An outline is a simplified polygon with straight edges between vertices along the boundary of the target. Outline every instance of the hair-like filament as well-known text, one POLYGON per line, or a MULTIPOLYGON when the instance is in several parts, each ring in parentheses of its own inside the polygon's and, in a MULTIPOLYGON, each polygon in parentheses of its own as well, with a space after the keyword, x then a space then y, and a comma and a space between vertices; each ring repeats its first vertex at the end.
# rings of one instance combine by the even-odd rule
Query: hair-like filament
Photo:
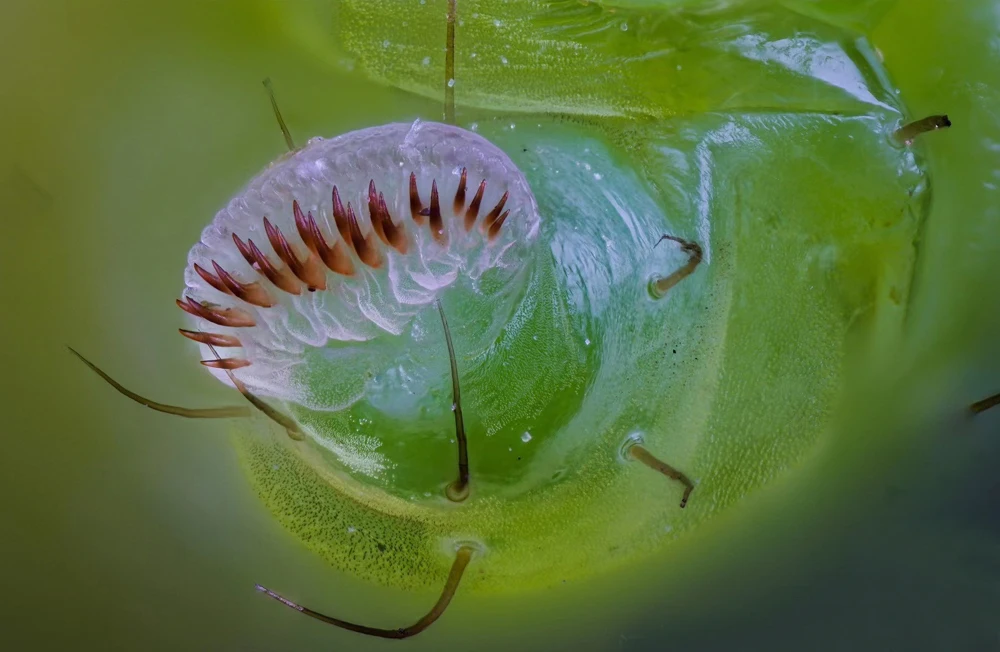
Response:
MULTIPOLYGON (((66 347, 72 353, 118 392, 137 403, 159 412, 189 418, 211 419, 224 418, 246 418, 252 415, 252 410, 244 406, 230 406, 215 408, 189 408, 156 402, 126 388, 72 347, 66 347)), ((273 408, 251 392, 238 380, 230 369, 224 369, 242 395, 255 407, 284 428, 292 439, 301 440, 305 437, 292 419, 273 408)), ((222 360, 212 344, 208 345, 218 360, 222 360)))
POLYGON ((296 149, 290 132, 284 120, 277 103, 270 78, 265 78, 262 83, 268 94, 274 115, 277 121, 284 138, 287 147, 290 152, 296 149))
POLYGON ((453 401, 453 410, 455 417, 456 439, 458 446, 458 463, 459 471, 458 478, 446 487, 446 494, 449 500, 456 502, 463 502, 468 496, 470 491, 469 484, 469 471, 467 441, 461 405, 459 379, 457 367, 457 362, 450 332, 441 301, 436 301, 443 328, 448 351, 452 381, 453 401))
MULTIPOLYGON (((231 369, 225 368, 226 373, 231 381, 240 393, 255 407, 273 421, 285 429, 290 438, 297 441, 305 440, 305 437, 293 419, 272 407, 248 390, 243 382, 237 378, 231 369)), ((214 345, 207 345, 217 360, 222 360, 214 345)))
POLYGON ((251 409, 244 406, 230 406, 215 408, 188 408, 160 403, 142 396, 126 388, 72 347, 67 347, 71 352, 106 382, 123 395, 139 404, 159 412, 189 418, 201 418, 205 419, 250 417, 251 409))
POLYGON ((665 277, 654 277, 650 282, 649 288, 652 295, 656 298, 662 298, 673 287, 693 272, 701 262, 703 254, 701 246, 694 242, 670 235, 664 234, 656 244, 654 248, 665 240, 677 242, 680 246, 681 250, 689 256, 687 263, 677 270, 665 277))
POLYGON ((445 122, 449 124, 455 124, 454 80, 455 76, 455 28, 457 9, 457 0, 449 0, 447 14, 445 76, 445 91, 444 112, 445 122))
POLYGON ((924 133, 950 127, 952 123, 947 115, 933 115, 907 124, 896 130, 893 134, 893 138, 900 144, 908 146, 912 144, 916 137, 924 133))
POLYGON ((999 393, 972 404, 969 408, 973 415, 979 414, 999 405, 1000 405, 1000 393, 999 393))
POLYGON ((421 633, 433 624, 445 611, 457 591, 464 572, 472 558, 474 550, 472 546, 462 544, 458 549, 447 580, 440 596, 429 612, 415 623, 406 627, 394 629, 386 629, 357 624, 329 616, 300 605, 257 583, 256 589, 288 607, 320 621, 346 630, 374 637, 389 639, 405 639, 421 633))
POLYGON ((627 455, 640 462, 649 468, 659 472, 668 477, 683 484, 685 488, 680 503, 680 508, 685 508, 690 495, 694 488, 692 481, 682 472, 678 470, 654 456, 644 447, 638 443, 630 445, 627 455))

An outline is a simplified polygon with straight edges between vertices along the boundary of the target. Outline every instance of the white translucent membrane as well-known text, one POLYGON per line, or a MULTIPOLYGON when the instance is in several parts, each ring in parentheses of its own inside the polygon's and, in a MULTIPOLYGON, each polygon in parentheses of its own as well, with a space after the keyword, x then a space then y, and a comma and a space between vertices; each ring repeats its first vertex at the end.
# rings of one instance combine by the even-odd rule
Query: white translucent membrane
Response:
MULTIPOLYGON (((196 330, 233 334, 241 340, 243 349, 219 349, 222 357, 245 357, 252 365, 235 371, 238 377, 256 392, 319 409, 340 409, 361 397, 356 395, 364 380, 348 381, 338 377, 337 363, 343 362, 343 374, 349 375, 372 365, 355 365, 358 350, 373 339, 401 335, 413 319, 448 288, 459 284, 475 296, 484 273, 492 269, 488 292, 511 292, 507 285, 516 281, 539 230, 538 208, 525 177, 505 153, 479 135, 453 126, 418 121, 412 124, 391 124, 352 132, 329 140, 314 138, 303 148, 272 164, 220 210, 189 253, 184 294, 194 299, 250 312, 258 325, 250 328, 226 328, 195 318, 196 330), (275 287, 247 263, 234 244, 233 235, 252 240, 278 269, 284 266, 270 245, 262 222, 265 216, 281 231, 302 259, 307 251, 295 227, 292 202, 297 200, 303 212, 311 212, 330 246, 341 239, 332 215, 332 190, 335 185, 345 206, 351 203, 363 233, 371 233, 368 206, 368 187, 371 180, 384 196, 394 223, 406 229, 409 251, 403 256, 373 236, 384 260, 381 269, 371 270, 352 253, 356 275, 349 277, 326 271, 327 289, 294 296, 275 287), (279 304, 269 308, 257 308, 211 287, 192 269, 195 263, 212 272, 214 260, 241 282, 259 281, 279 304), (429 225, 418 226, 410 215, 409 178, 415 172, 422 206, 429 207, 431 184, 436 180, 448 244, 442 247, 431 236, 429 225), (466 207, 470 203, 483 179, 486 185, 476 227, 466 233, 463 215, 454 215, 453 204, 462 169, 467 168, 466 207), (497 238, 491 243, 478 226, 506 192, 510 193, 504 209, 510 211, 497 238), (352 389, 326 391, 306 378, 344 380, 352 389), (305 368, 321 361, 328 369, 305 368)), ((204 360, 215 357, 206 347, 200 346, 204 360)), ((230 383, 224 372, 212 371, 221 381, 230 383)))

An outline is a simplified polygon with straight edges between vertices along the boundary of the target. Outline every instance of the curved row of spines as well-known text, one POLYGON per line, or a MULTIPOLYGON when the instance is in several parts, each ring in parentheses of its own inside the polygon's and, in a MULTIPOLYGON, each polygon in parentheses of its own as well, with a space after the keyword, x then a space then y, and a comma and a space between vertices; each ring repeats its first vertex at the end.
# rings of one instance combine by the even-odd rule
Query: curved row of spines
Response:
MULTIPOLYGON (((393 221, 383 195, 370 180, 367 197, 371 231, 364 235, 351 203, 343 204, 336 186, 332 190, 332 211, 338 234, 332 235, 332 246, 325 237, 311 212, 303 213, 297 201, 292 201, 296 229, 307 250, 303 259, 278 227, 264 217, 263 224, 270 245, 283 266, 276 266, 252 239, 242 240, 236 233, 232 235, 236 248, 251 267, 275 287, 290 294, 300 295, 303 284, 309 292, 328 289, 324 267, 340 275, 352 276, 356 269, 349 251, 354 252, 363 264, 378 269, 384 261, 377 240, 405 255, 410 248, 404 225, 393 221)), ((241 282, 214 260, 210 271, 194 262, 193 269, 206 283, 218 291, 260 308, 270 308, 278 302, 260 281, 241 282)), ((432 180, 429 206, 425 207, 420 197, 415 173, 411 173, 409 181, 410 216, 417 226, 429 225, 433 239, 441 246, 448 245, 448 236, 441 210, 436 180, 432 180)), ((182 310, 216 325, 233 328, 254 327, 256 322, 250 313, 239 308, 223 308, 198 301, 187 296, 175 302, 182 310)), ((487 182, 482 180, 471 202, 466 208, 467 170, 463 167, 453 204, 454 216, 462 216, 465 230, 470 232, 477 222, 487 182)), ((510 193, 504 192, 497 204, 484 218, 480 226, 482 233, 492 242, 496 237, 510 212, 504 209, 510 193)), ((180 329, 181 334, 191 340, 215 347, 241 347, 240 340, 236 336, 180 329)), ((204 366, 231 371, 251 364, 245 358, 222 358, 200 361, 204 366)))

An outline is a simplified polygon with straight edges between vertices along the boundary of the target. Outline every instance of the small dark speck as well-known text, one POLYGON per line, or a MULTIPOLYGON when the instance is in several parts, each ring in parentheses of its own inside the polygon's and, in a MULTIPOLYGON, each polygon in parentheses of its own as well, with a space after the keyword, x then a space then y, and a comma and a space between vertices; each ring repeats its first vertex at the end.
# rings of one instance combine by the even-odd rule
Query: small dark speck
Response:
POLYGON ((528 149, 527 148, 523 148, 523 152, 528 152, 528 149))
POLYGON ((673 349, 673 353, 676 354, 677 352, 677 350, 675 349, 673 349))
POLYGON ((517 458, 518 462, 519 461, 522 459, 519 455, 517 458))
POLYGON ((377 547, 381 553, 386 551, 386 547, 385 545, 381 543, 377 543, 377 547))

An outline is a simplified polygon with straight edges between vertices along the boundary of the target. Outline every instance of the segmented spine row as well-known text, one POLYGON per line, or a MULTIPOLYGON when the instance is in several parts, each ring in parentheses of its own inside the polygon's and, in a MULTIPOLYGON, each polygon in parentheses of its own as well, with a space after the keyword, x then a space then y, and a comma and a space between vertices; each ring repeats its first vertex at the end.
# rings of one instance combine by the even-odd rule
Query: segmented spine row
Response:
MULTIPOLYGON (((303 213, 297 201, 293 201, 293 212, 296 229, 306 249, 302 257, 279 228, 263 217, 264 230, 273 251, 283 265, 277 267, 251 238, 243 241, 236 233, 232 236, 236 248, 251 267, 275 287, 292 295, 300 295, 303 284, 309 292, 328 289, 324 267, 339 275, 353 276, 356 268, 348 250, 353 251, 360 261, 371 268, 379 268, 384 260, 378 241, 404 255, 409 251, 409 242, 404 224, 394 222, 382 193, 378 191, 372 178, 369 184, 367 199, 371 231, 364 235, 350 201, 345 208, 336 185, 332 191, 332 212, 337 231, 329 240, 325 237, 311 212, 303 213)), ((212 272, 195 263, 192 268, 210 287, 259 308, 270 308, 278 303, 260 281, 241 282, 212 259, 212 272)), ((420 196, 415 173, 411 173, 409 181, 409 198, 411 218, 418 227, 428 224, 433 238, 441 247, 448 245, 448 237, 442 214, 436 180, 432 180, 429 206, 425 207, 420 196)), ((217 325, 232 328, 248 328, 257 325, 251 314, 238 308, 223 308, 186 297, 175 302, 183 311, 217 325)), ((463 216, 465 232, 470 232, 477 222, 487 182, 482 179, 472 200, 466 209, 467 169, 463 167, 453 203, 454 216, 463 216)), ((510 211, 503 211, 510 193, 506 192, 483 220, 479 227, 489 242, 495 240, 510 211)), ((240 347, 241 343, 237 336, 179 329, 184 337, 203 344, 219 347, 240 347)), ((205 366, 229 371, 251 365, 248 359, 231 357, 200 361, 205 366)))

